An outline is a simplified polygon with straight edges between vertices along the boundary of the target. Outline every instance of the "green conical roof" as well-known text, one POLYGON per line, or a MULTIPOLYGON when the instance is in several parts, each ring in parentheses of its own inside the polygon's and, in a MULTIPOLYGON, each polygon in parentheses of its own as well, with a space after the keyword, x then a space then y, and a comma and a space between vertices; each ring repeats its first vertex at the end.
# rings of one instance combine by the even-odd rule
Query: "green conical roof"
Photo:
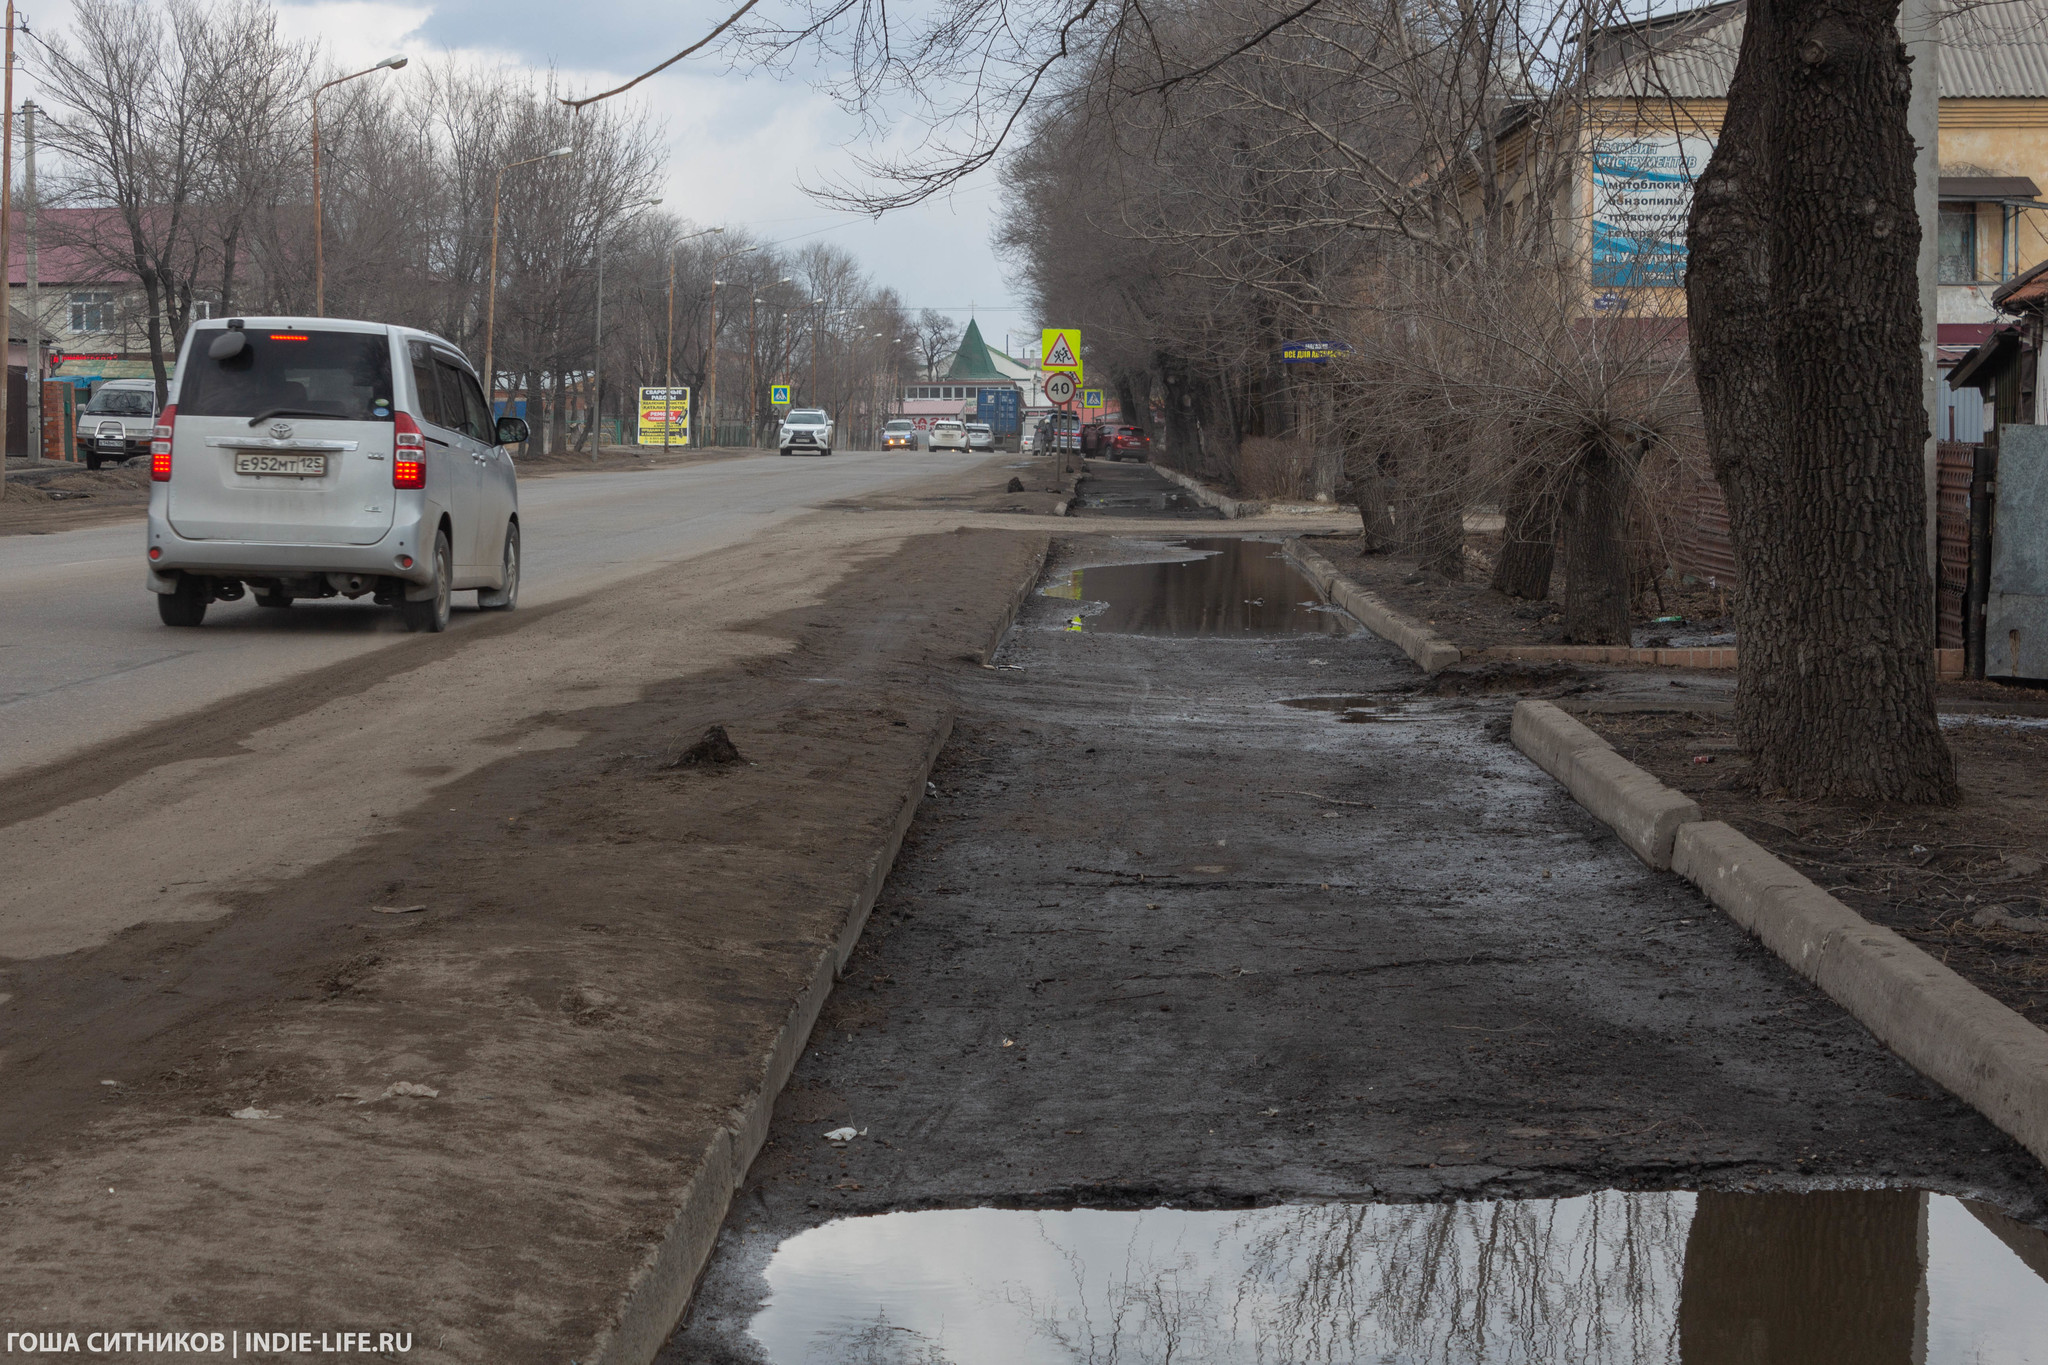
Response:
POLYGON ((1007 381, 1009 377, 997 369, 996 365, 975 321, 971 319, 957 351, 944 378, 951 380, 982 380, 1007 381))

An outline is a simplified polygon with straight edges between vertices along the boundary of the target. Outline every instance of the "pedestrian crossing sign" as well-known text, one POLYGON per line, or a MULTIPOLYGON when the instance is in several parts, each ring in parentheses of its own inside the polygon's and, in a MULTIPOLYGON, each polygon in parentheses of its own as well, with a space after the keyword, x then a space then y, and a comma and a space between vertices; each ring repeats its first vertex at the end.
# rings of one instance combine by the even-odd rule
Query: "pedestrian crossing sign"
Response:
POLYGON ((1077 382, 1082 378, 1083 368, 1081 357, 1081 333, 1079 329, 1043 329, 1041 335, 1041 371, 1071 371, 1077 382))
POLYGON ((1081 398, 1081 407, 1091 409, 1100 409, 1104 407, 1104 391, 1100 389, 1087 389, 1082 391, 1081 398))
POLYGON ((786 384, 771 385, 771 406, 780 407, 791 407, 791 385, 786 384))

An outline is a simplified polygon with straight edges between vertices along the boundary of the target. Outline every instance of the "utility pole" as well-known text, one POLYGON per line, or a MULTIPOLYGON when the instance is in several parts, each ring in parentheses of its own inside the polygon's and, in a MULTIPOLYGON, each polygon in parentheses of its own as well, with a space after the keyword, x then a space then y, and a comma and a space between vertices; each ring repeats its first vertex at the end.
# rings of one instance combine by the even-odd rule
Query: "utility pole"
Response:
POLYGON ((26 257, 26 299, 31 331, 28 373, 27 429, 30 458, 41 459, 44 451, 43 426, 43 381, 45 359, 39 289, 36 157, 36 125, 37 105, 31 101, 23 104, 24 128, 26 257))
POLYGON ((756 306, 762 301, 757 297, 753 297, 750 302, 748 336, 749 340, 748 363, 747 367, 748 381, 746 398, 750 449, 758 445, 758 407, 756 401, 756 306))
MULTIPOLYGON (((0 261, 7 264, 8 278, 5 290, 5 331, 11 351, 12 312, 11 297, 12 198, 11 193, 14 106, 12 97, 14 69, 14 43, 16 16, 13 0, 7 0, 6 15, 4 91, 0 91, 0 99, 4 99, 4 115, 0 115, 0 261)), ((0 493, 4 493, 4 474, 8 432, 8 401, 12 367, 0 366, 0 493)))

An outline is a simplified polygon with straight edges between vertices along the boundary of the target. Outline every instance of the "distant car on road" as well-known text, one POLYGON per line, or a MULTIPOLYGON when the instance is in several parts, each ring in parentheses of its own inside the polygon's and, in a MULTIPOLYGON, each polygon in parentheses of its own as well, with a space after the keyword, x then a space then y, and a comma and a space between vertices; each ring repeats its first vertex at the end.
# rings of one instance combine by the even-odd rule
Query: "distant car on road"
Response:
POLYGON ((105 382, 95 393, 76 421, 77 457, 91 469, 148 455, 157 411, 155 380, 118 379, 105 382))
POLYGON ((1116 460, 1136 459, 1142 461, 1150 460, 1151 446, 1149 435, 1143 428, 1128 425, 1104 424, 1101 430, 1099 455, 1116 460))
POLYGON ((927 448, 932 451, 943 449, 965 451, 970 448, 965 424, 959 420, 943 419, 934 423, 929 432, 927 448))
POLYGON ((788 413, 781 425, 778 439, 779 453, 784 456, 800 453, 813 453, 828 456, 832 453, 833 437, 833 422, 827 414, 820 410, 795 409, 788 413))
POLYGON ((984 423, 969 423, 965 426, 969 449, 974 450, 993 450, 995 442, 991 427, 984 423))
POLYGON ((283 608, 302 598, 363 597, 397 608, 409 630, 437 632, 447 627, 452 592, 475 588, 482 610, 516 606, 521 570, 517 477, 506 446, 525 442, 528 425, 518 417, 495 418, 473 369, 455 345, 430 333, 383 323, 312 317, 251 317, 193 327, 187 334, 170 400, 157 417, 150 448, 151 495, 147 526, 148 583, 166 626, 198 627, 212 601, 238 601, 248 589, 259 607, 283 608))
POLYGON ((885 423, 882 434, 882 449, 886 451, 894 449, 915 450, 917 446, 917 434, 914 422, 908 418, 891 419, 885 423))

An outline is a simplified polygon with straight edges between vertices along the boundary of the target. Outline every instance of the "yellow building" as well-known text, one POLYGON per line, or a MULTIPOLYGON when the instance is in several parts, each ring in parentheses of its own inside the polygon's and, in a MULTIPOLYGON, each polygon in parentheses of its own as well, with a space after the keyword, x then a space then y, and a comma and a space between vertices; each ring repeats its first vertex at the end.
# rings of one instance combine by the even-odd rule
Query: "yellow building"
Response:
MULTIPOLYGON (((1590 53, 1594 97, 1577 196, 1596 305, 1675 315, 1683 310, 1684 231, 1693 180, 1704 168, 1721 125, 1747 13, 1744 0, 1731 1, 1601 30, 1590 53)), ((2048 207, 2038 188, 2048 182, 2048 0, 2005 0, 1941 17, 1939 50, 1940 266, 1939 314, 1944 344, 1974 345, 1996 317, 1989 296, 2000 283, 2048 258, 2048 207)))

